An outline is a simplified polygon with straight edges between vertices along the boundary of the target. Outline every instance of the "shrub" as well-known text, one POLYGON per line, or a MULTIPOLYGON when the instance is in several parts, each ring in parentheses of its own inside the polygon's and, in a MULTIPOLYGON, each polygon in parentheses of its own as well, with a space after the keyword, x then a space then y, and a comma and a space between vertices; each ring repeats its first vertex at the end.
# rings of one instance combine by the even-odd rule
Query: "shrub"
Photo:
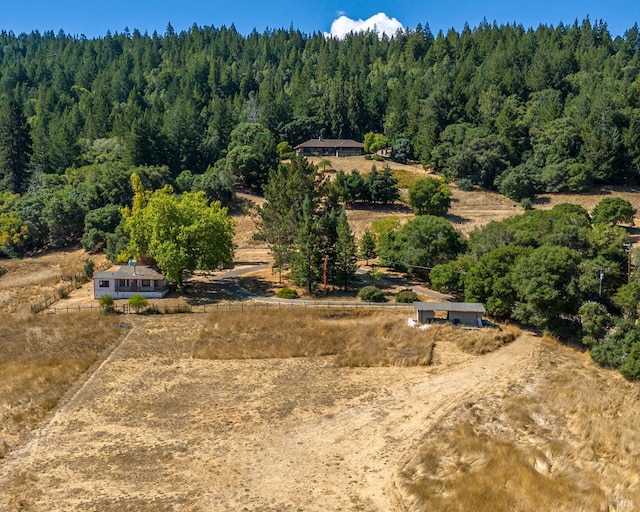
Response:
POLYGON ((60 287, 62 288, 58 288, 57 293, 59 298, 61 299, 65 299, 69 297, 69 292, 68 288, 64 287, 60 287))
POLYGON ((161 314, 160 310, 156 304, 152 304, 146 308, 143 313, 143 314, 148 315, 152 315, 161 314))
POLYGON ((621 366, 619 370, 622 375, 626 378, 630 380, 640 380, 640 343, 635 343, 632 347, 629 355, 621 366))
POLYGON ((467 178, 460 178, 455 181, 455 185, 462 191, 471 191, 474 186, 473 181, 467 178))
POLYGON ((102 295, 99 300, 99 304, 102 308, 104 313, 110 313, 114 311, 114 298, 110 295, 102 295))
POLYGON ((285 286, 276 293, 276 297, 283 299, 297 299, 299 296, 297 290, 285 286))
POLYGON ((93 277, 95 270, 95 263, 94 261, 89 259, 85 259, 83 265, 83 270, 85 275, 89 280, 93 277))
POLYGON ((385 300, 383 292, 375 286, 365 286, 359 291, 358 296, 362 301, 369 302, 384 302, 385 300))
POLYGON ((520 204, 524 210, 529 211, 533 209, 533 203, 531 199, 529 198, 523 198, 522 200, 521 198, 520 204))
POLYGON ((136 313, 139 313, 141 309, 145 308, 148 304, 148 300, 140 294, 135 294, 128 299, 128 305, 134 309, 136 313))
POLYGON ((403 290, 398 292, 395 299, 397 303, 412 303, 417 301, 418 299, 417 295, 414 291, 410 290, 403 290))
POLYGON ((622 320, 617 322, 615 328, 610 330, 604 338, 592 346, 591 351, 591 356, 594 361, 602 366, 608 367, 614 369, 619 369, 630 355, 634 345, 640 345, 640 328, 632 321, 626 321, 622 320))
POLYGON ((8 272, 8 269, 6 267, 0 266, 0 276, 1 276, 8 272))
POLYGON ((367 272, 367 277, 371 278, 372 279, 380 280, 383 276, 383 272, 379 267, 375 267, 367 272))

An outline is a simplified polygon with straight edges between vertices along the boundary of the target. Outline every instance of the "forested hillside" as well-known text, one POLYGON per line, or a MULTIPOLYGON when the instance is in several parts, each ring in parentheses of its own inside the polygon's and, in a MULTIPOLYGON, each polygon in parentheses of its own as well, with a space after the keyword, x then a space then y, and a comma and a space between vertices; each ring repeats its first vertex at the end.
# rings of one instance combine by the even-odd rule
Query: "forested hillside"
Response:
POLYGON ((171 183, 177 191, 204 190, 210 199, 229 200, 237 182, 259 191, 278 161, 276 144, 286 142, 290 146, 316 136, 362 139, 369 132, 384 134, 392 144, 464 187, 476 184, 520 200, 539 192, 581 191, 593 184, 616 183, 636 184, 640 179, 640 33, 636 24, 621 37, 612 38, 604 22, 585 22, 533 29, 513 25, 499 26, 484 22, 476 28, 433 35, 426 26, 381 39, 372 33, 352 35, 341 41, 290 29, 240 35, 234 28, 194 27, 188 32, 175 33, 169 25, 164 35, 125 31, 97 39, 70 36, 63 33, 0 34, 0 233, 5 233, 0 245, 18 254, 53 242, 62 243, 87 235, 86 213, 97 231, 107 232, 119 224, 117 207, 129 204, 133 195, 128 177, 134 170, 148 189, 171 183))

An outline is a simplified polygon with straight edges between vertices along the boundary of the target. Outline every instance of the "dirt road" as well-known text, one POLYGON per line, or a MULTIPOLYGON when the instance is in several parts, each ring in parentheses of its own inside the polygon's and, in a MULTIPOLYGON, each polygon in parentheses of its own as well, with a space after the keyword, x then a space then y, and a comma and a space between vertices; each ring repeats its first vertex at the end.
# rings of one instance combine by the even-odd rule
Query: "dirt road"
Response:
MULTIPOLYGON (((10 453, 0 467, 0 510, 26 509, 39 511, 74 510, 195 510, 325 511, 330 510, 387 511, 404 509, 394 483, 398 470, 412 457, 424 434, 444 416, 454 414, 462 405, 516 382, 526 382, 535 363, 537 340, 526 335, 494 353, 480 357, 460 355, 450 368, 336 368, 331 358, 219 361, 192 359, 188 328, 173 332, 158 319, 139 318, 131 332, 83 384, 77 387, 51 418, 22 446, 10 453)), ((437 347, 444 359, 452 347, 437 347)))

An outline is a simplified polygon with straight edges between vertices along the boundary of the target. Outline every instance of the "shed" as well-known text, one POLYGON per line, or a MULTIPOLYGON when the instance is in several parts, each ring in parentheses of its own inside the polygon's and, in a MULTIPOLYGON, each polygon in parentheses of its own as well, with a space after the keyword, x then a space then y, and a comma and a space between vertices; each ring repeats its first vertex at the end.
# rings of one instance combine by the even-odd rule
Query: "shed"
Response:
POLYGON ((147 298, 163 298, 169 291, 168 283, 164 275, 163 275, 153 268, 146 266, 132 266, 124 265, 115 270, 99 272, 93 275, 94 287, 94 298, 98 299, 104 295, 109 295, 116 299, 125 299, 137 294, 141 295, 147 298))
POLYGON ((431 324, 436 318, 436 312, 445 312, 447 321, 458 324, 477 327, 482 327, 482 314, 486 312, 483 304, 479 303, 434 302, 417 302, 413 304, 418 316, 416 319, 419 324, 431 324))
POLYGON ((297 155, 306 156, 334 156, 338 157, 353 156, 358 156, 364 154, 364 144, 350 139, 329 139, 320 138, 316 139, 312 139, 299 145, 294 148, 297 155))

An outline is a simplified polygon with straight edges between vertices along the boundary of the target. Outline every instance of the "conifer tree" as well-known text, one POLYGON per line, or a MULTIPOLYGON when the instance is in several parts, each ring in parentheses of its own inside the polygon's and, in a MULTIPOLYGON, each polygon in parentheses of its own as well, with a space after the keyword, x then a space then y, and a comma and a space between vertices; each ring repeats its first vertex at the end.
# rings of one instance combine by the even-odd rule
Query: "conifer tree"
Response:
POLYGON ((322 273, 323 258, 322 247, 322 242, 310 198, 307 196, 304 200, 302 211, 302 217, 296 235, 296 249, 293 255, 291 267, 291 276, 294 282, 300 286, 306 286, 309 293, 313 293, 320 281, 322 273))
POLYGON ((366 265, 369 265, 369 259, 376 258, 376 239, 375 235, 371 230, 367 229, 363 234, 362 238, 360 239, 359 250, 358 254, 360 258, 365 260, 366 265))
POLYGON ((0 114, 0 190, 6 190, 17 193, 25 192, 28 182, 28 167, 32 150, 32 143, 30 133, 30 129, 21 104, 16 98, 11 97, 0 114))
POLYGON ((355 275, 357 268, 357 246, 350 226, 347 218, 345 209, 343 208, 338 218, 337 229, 337 238, 335 250, 335 283, 343 287, 346 292, 349 285, 355 281, 355 275))
POLYGON ((269 243, 271 251, 274 257, 274 268, 281 270, 290 263, 296 240, 296 236, 302 215, 302 206, 306 197, 310 200, 313 211, 317 202, 318 191, 316 185, 316 168, 304 158, 293 158, 290 163, 281 163, 275 171, 271 172, 269 180, 264 188, 265 203, 260 210, 261 221, 260 234, 269 243))

